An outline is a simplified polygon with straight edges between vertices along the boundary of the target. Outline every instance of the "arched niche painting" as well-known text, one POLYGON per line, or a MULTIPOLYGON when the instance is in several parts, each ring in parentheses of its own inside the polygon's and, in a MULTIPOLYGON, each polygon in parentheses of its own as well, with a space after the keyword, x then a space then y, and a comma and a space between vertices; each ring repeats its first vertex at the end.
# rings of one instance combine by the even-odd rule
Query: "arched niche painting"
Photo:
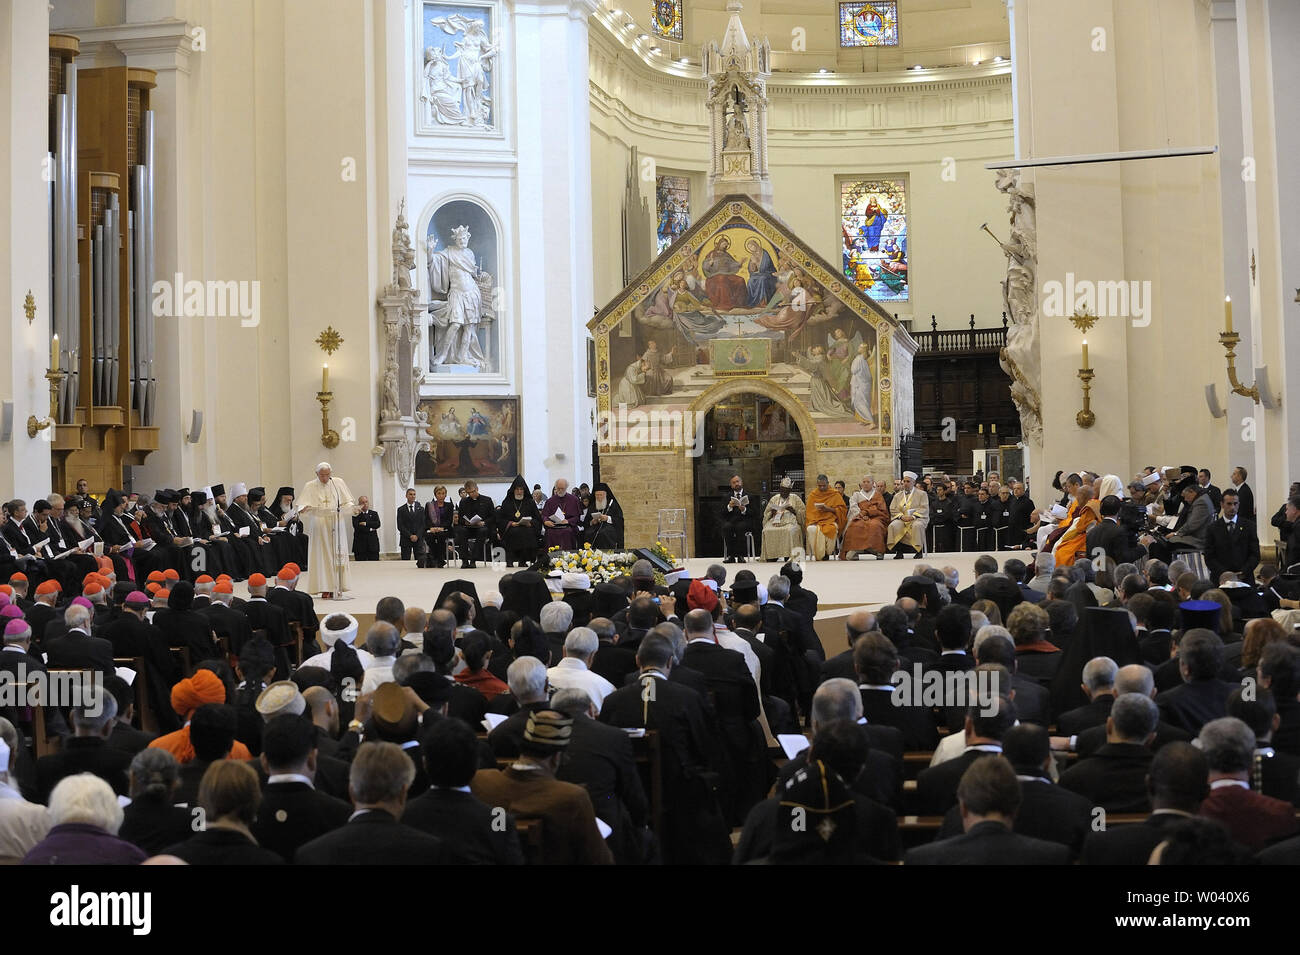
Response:
POLYGON ((442 204, 431 217, 426 238, 426 266, 429 290, 427 364, 430 375, 496 374, 501 370, 500 318, 497 309, 501 297, 497 295, 499 264, 499 245, 497 229, 487 210, 471 200, 457 199, 442 204))

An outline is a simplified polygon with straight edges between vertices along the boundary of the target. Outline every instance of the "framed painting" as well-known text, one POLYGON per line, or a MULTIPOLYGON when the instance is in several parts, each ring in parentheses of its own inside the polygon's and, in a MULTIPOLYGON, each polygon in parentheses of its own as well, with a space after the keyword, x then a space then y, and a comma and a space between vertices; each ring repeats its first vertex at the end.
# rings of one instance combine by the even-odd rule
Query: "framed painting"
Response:
POLYGON ((427 416, 430 450, 417 453, 415 475, 419 482, 479 480, 483 481, 510 481, 517 474, 520 457, 519 434, 519 400, 518 396, 500 397, 450 397, 424 398, 417 407, 427 416))
POLYGON ((839 15, 840 33, 839 44, 841 48, 874 47, 891 47, 899 45, 898 11, 898 0, 854 0, 839 3, 839 15))

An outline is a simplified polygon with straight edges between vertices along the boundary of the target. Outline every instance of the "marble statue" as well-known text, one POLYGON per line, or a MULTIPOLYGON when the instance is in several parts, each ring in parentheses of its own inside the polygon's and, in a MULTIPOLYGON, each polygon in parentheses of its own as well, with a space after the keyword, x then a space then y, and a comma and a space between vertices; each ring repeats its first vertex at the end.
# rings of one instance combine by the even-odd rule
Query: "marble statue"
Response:
POLYGON ((1009 321, 1006 344, 1000 355, 1001 366, 1012 379, 1012 396, 1021 418, 1022 432, 1026 441, 1038 446, 1042 445, 1041 392, 1041 366, 1039 353, 1036 278, 1037 257, 1036 236, 1036 210, 1033 183, 1021 183, 1019 170, 1003 169, 997 173, 996 188, 1008 195, 1011 231, 1008 243, 999 242, 1008 259, 1007 276, 1002 285, 1004 302, 1009 321))
POLYGON ((428 270, 431 294, 445 297, 441 300, 435 299, 430 305, 435 337, 431 365, 463 365, 478 371, 486 368, 488 360, 481 347, 478 332, 485 319, 490 322, 494 316, 490 295, 484 295, 484 287, 490 287, 491 277, 479 270, 474 253, 468 246, 470 235, 468 228, 462 225, 452 230, 452 244, 445 249, 430 248, 428 255, 428 270))

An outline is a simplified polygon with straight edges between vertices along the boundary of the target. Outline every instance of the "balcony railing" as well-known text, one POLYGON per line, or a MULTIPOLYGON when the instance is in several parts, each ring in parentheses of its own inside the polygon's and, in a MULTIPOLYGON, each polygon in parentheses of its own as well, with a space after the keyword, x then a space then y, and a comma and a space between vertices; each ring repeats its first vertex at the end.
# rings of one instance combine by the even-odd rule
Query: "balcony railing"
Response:
POLYGON ((931 330, 911 333, 919 346, 917 355, 947 355, 997 353, 1006 345, 1008 315, 1003 312, 1001 326, 976 328, 975 316, 971 314, 968 329, 938 330, 936 317, 932 315, 931 330))

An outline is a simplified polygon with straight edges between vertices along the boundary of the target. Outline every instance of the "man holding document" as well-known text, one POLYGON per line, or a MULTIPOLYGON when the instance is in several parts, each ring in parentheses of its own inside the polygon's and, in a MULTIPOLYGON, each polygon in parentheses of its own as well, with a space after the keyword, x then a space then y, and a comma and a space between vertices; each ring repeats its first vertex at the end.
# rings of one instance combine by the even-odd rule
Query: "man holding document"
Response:
POLYGON ((526 567, 532 564, 536 557, 541 530, 540 512, 529 491, 527 483, 521 475, 516 477, 496 514, 501 542, 506 554, 507 568, 517 561, 520 566, 526 567))
POLYGON ((458 523, 456 529, 457 546, 460 552, 463 567, 472 568, 476 567, 475 556, 484 546, 484 542, 491 542, 494 509, 491 499, 480 494, 477 482, 470 480, 465 483, 466 496, 460 500, 458 507, 458 523))
POLYGON ((316 479, 306 485, 297 499, 298 513, 307 528, 310 545, 307 593, 319 593, 323 599, 341 598, 348 587, 348 548, 346 523, 358 509, 345 482, 333 476, 329 463, 321 462, 316 468, 316 479))
POLYGON ((743 483, 740 475, 733 475, 730 480, 730 494, 725 505, 723 517, 723 532, 725 555, 724 563, 740 563, 747 552, 746 547, 745 534, 753 529, 753 523, 749 509, 749 499, 743 488, 743 483))
POLYGON ((582 514, 582 506, 577 497, 569 492, 567 480, 561 478, 555 482, 553 494, 543 505, 541 509, 545 531, 545 546, 547 550, 553 547, 558 547, 566 551, 577 549, 577 530, 582 514))

